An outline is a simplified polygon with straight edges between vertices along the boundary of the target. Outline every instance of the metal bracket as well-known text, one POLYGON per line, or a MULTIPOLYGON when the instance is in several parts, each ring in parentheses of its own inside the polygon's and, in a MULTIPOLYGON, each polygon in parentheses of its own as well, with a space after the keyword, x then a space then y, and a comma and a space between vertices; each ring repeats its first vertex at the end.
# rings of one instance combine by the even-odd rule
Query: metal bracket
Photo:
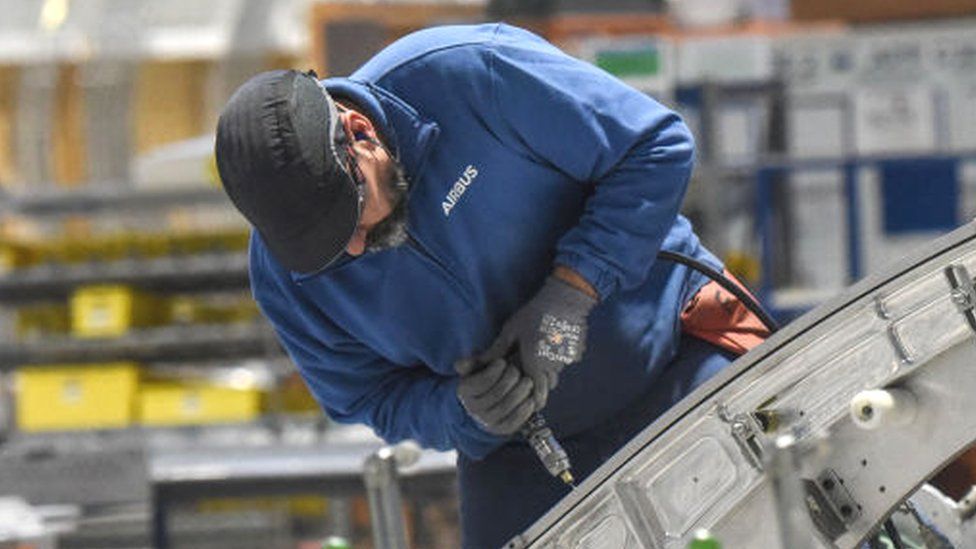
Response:
POLYGON ((911 351, 906 345, 894 324, 890 324, 886 330, 889 342, 891 343, 902 364, 909 365, 913 365, 915 362, 915 358, 911 351))
POLYGON ((976 287, 974 287, 973 279, 970 275, 966 267, 960 264, 951 264, 943 270, 952 289, 950 293, 951 299, 958 309, 965 317, 972 330, 976 333, 976 287))
POLYGON ((738 414, 727 420, 730 424, 731 434, 742 452, 751 465, 759 471, 764 471, 764 451, 762 442, 760 438, 761 434, 761 430, 755 419, 749 414, 738 414))
POLYGON ((827 469, 820 474, 816 480, 803 479, 806 496, 806 504, 814 525, 831 541, 835 540, 847 531, 849 525, 859 518, 862 512, 861 507, 853 498, 840 477, 832 469, 827 469))
POLYGON ((873 298, 875 313, 878 317, 883 320, 887 320, 891 318, 891 314, 889 310, 885 301, 885 297, 880 294, 876 294, 873 298))

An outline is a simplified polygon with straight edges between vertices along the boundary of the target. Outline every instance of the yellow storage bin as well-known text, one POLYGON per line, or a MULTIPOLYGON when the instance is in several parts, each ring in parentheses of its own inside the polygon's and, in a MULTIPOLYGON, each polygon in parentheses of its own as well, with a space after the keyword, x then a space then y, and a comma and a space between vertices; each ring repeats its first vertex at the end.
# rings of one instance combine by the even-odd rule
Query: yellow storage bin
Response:
POLYGON ((53 334, 65 334, 69 331, 70 323, 68 308, 66 304, 52 303, 19 307, 16 311, 15 333, 18 340, 34 339, 53 334))
POLYGON ((129 287, 113 285, 83 287, 74 292, 70 301, 72 332, 76 337, 87 338, 121 336, 133 328, 158 324, 164 320, 165 310, 158 299, 129 287))
POLYGON ((209 299, 187 296, 177 296, 169 299, 167 315, 170 322, 176 324, 225 324, 250 322, 256 319, 260 313, 254 300, 250 296, 230 299, 209 299))
POLYGON ((242 251, 248 249, 250 237, 250 232, 246 230, 230 230, 219 233, 218 238, 220 248, 227 251, 242 251))
POLYGON ((8 242, 0 242, 0 273, 6 273, 10 271, 34 264, 37 259, 37 254, 35 250, 24 244, 8 242))
POLYGON ((287 509, 289 513, 295 516, 310 517, 324 517, 328 511, 328 499, 322 496, 309 494, 303 495, 268 497, 261 497, 209 498, 198 501, 195 505, 196 512, 206 514, 237 513, 247 511, 269 511, 287 509))
POLYGON ((318 403, 308 389, 300 374, 294 372, 283 379, 277 384, 274 390, 274 400, 277 406, 278 411, 295 414, 314 413, 320 413, 321 409, 318 403))
POLYGON ((144 385, 140 391, 139 400, 139 420, 142 424, 152 426, 244 422, 258 418, 262 412, 262 392, 257 389, 239 389, 201 384, 197 385, 181 384, 157 383, 144 385))
POLYGON ((166 256, 172 254, 172 239, 168 234, 162 233, 136 233, 131 236, 134 252, 137 257, 148 258, 157 258, 166 256))
POLYGON ((91 240, 91 245, 90 256, 92 260, 108 262, 121 260, 127 257, 131 251, 131 237, 125 233, 112 234, 102 235, 91 240))
POLYGON ((133 423, 139 376, 139 370, 137 364, 121 362, 104 364, 33 366, 19 368, 15 374, 16 419, 19 430, 28 431, 116 428, 125 427, 133 423))

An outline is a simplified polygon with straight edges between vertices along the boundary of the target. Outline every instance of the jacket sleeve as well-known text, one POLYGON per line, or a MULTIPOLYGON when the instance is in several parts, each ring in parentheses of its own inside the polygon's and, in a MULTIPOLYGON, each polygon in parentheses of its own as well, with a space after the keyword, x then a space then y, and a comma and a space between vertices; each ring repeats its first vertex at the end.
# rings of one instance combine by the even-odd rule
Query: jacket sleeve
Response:
POLYGON ((540 39, 500 40, 489 52, 494 100, 498 111, 517 143, 537 160, 563 172, 571 179, 592 187, 579 223, 558 241, 555 262, 574 269, 591 283, 603 299, 619 288, 634 287, 646 277, 659 249, 675 219, 684 196, 692 168, 694 144, 690 133, 678 114, 598 68, 562 53, 540 39))
POLYGON ((456 449, 478 460, 506 440, 489 433, 478 426, 461 406, 456 396, 457 377, 439 375, 423 365, 404 367, 387 361, 347 334, 318 309, 307 297, 302 295, 284 272, 269 272, 267 253, 254 254, 252 243, 251 266, 252 291, 263 313, 272 323, 281 342, 301 373, 309 389, 328 416, 339 423, 364 423, 390 444, 412 438, 424 447, 440 450, 456 449))

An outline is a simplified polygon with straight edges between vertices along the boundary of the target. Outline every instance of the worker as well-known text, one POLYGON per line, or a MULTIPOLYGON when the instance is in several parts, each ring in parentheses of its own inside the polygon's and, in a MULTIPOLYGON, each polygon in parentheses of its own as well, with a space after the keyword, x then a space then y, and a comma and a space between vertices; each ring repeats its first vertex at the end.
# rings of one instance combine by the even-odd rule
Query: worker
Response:
POLYGON ((654 260, 660 249, 679 252, 720 271, 723 265, 700 244, 688 221, 678 213, 693 165, 693 139, 678 114, 596 67, 571 57, 529 31, 502 24, 440 26, 413 33, 387 46, 350 76, 318 80, 312 72, 272 71, 255 75, 234 93, 219 118, 215 148, 220 176, 228 196, 254 227, 248 255, 253 295, 324 411, 336 422, 365 423, 390 443, 410 438, 431 449, 457 450, 463 546, 479 549, 501 546, 532 523, 565 494, 567 488, 549 476, 516 431, 533 413, 541 412, 570 455, 577 476, 586 477, 640 429, 762 337, 762 330, 735 300, 710 287, 705 275, 673 262, 654 260))

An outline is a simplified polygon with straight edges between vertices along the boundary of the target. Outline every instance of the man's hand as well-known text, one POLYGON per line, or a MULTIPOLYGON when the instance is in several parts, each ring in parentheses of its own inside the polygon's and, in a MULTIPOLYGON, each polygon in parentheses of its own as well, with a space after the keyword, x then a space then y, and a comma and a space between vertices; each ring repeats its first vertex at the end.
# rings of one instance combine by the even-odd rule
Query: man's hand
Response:
POLYGON ((479 358, 484 362, 507 357, 515 347, 522 371, 534 382, 534 398, 537 409, 541 409, 547 400, 549 392, 557 386, 559 374, 565 366, 579 361, 584 353, 587 333, 587 316, 597 302, 595 298, 563 281, 561 277, 550 276, 538 293, 506 322, 496 340, 479 358))
POLYGON ((481 364, 472 359, 466 359, 456 362, 455 369, 461 375, 457 390, 457 395, 462 405, 473 418, 490 433, 498 435, 510 435, 516 432, 529 418, 536 408, 532 398, 533 382, 516 367, 500 357, 492 361, 482 368, 476 368, 481 364))

